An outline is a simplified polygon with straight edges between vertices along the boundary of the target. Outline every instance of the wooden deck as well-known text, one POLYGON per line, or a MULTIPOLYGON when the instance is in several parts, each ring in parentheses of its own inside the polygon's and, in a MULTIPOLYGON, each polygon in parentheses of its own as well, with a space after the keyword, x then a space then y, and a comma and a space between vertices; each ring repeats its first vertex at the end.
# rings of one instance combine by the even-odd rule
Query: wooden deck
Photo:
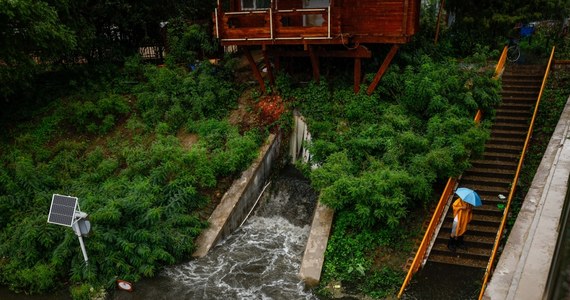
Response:
MULTIPOLYGON (((372 0, 358 1, 329 1, 330 5, 326 7, 310 8, 303 8, 301 1, 286 1, 282 0, 265 9, 223 11, 220 4, 213 15, 215 35, 224 45, 327 44, 348 44, 371 43, 402 44, 407 43, 419 28, 419 0, 409 0, 375 1, 372 0)), ((232 7, 240 6, 236 3, 232 7)))

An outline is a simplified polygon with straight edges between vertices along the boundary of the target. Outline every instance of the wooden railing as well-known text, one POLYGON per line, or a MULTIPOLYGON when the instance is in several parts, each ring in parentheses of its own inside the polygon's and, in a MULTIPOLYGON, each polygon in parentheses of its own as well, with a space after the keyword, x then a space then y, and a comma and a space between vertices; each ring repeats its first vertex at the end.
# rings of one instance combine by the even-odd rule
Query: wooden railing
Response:
POLYGON ((508 214, 513 196, 514 195, 526 152, 531 138, 536 117, 541 99, 544 90, 555 52, 555 47, 553 47, 551 53, 543 79, 541 87, 534 110, 523 148, 519 160, 514 179, 511 184, 511 188, 503 214, 503 216, 498 233, 497 233, 492 253, 486 269, 479 297, 479 300, 481 300, 483 296, 490 276, 492 272, 497 251, 500 244, 504 229, 508 218, 508 214))
POLYGON ((253 10, 234 12, 220 12, 217 8, 214 13, 215 29, 216 37, 223 41, 257 41, 272 40, 331 39, 333 34, 337 35, 338 33, 333 27, 334 15, 337 13, 330 6, 325 8, 311 8, 279 10, 275 10, 270 8, 261 10, 253 10), (307 18, 313 16, 317 16, 322 18, 322 25, 315 25, 307 24, 307 18))

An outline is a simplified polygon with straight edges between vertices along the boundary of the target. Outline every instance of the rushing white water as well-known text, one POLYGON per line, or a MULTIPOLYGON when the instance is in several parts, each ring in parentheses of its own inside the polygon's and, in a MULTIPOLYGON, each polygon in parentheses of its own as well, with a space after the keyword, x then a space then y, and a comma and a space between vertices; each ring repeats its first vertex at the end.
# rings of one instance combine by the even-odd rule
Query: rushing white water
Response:
POLYGON ((273 180, 260 200, 256 209, 245 223, 230 236, 215 247, 204 257, 165 269, 162 274, 131 295, 138 295, 137 299, 305 299, 317 299, 310 290, 306 290, 303 283, 297 276, 310 228, 310 224, 317 197, 306 180, 302 179, 297 171, 289 167, 273 180))

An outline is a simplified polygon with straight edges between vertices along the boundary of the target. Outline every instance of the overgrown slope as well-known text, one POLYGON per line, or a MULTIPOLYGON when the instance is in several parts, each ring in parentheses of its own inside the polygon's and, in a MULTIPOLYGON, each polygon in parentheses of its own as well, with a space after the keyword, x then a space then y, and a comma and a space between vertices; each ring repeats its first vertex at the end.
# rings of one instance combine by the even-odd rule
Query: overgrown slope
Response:
POLYGON ((0 282, 15 290, 30 293, 48 292, 69 283, 73 286, 72 293, 75 298, 87 297, 90 287, 111 287, 117 278, 133 281, 155 275, 161 266, 174 263, 188 257, 194 249, 194 239, 206 225, 197 214, 209 201, 206 192, 216 187, 219 179, 238 175, 256 156, 266 133, 259 127, 242 133, 225 119, 236 103, 239 93, 225 69, 207 64, 190 73, 182 69, 144 66, 134 58, 127 63, 124 71, 109 72, 108 76, 92 78, 85 84, 70 81, 69 92, 39 110, 29 107, 22 107, 32 118, 18 124, 3 124, 6 129, 2 137, 6 142, 0 146, 0 282), (51 197, 54 193, 79 197, 80 209, 89 214, 93 231, 85 241, 90 264, 84 263, 77 238, 70 228, 46 223, 51 197), (183 145, 176 135, 181 132, 195 136, 191 145, 183 145))

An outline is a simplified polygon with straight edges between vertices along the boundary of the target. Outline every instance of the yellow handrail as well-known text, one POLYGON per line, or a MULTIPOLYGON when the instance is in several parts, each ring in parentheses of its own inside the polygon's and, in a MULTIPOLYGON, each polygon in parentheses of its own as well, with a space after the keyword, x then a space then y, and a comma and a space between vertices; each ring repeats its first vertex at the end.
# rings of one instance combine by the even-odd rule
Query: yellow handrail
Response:
POLYGON ((408 271, 408 273, 404 281, 398 294, 399 299, 403 293, 405 288, 411 279, 412 275, 418 271, 420 264, 423 260, 425 253, 430 242, 433 236, 436 226, 439 222, 440 218, 448 199, 452 194, 456 184, 456 180, 450 177, 447 182, 446 186, 444 189, 432 218, 420 245, 420 246, 408 271))
POLYGON ((506 61, 507 56, 508 46, 505 46, 502 52, 498 62, 496 66, 494 74, 493 79, 497 79, 502 75, 506 61))
POLYGON ((545 87, 547 78, 549 73, 555 50, 553 46, 551 53, 543 79, 541 87, 530 124, 521 154, 515 175, 511 185, 511 190, 508 197, 507 204, 504 210, 502 219, 499 230, 496 236, 492 253, 489 261, 486 270, 481 289, 480 294, 478 299, 481 300, 483 296, 487 284, 500 242, 507 219, 511 203, 512 198, 514 194, 522 166, 525 154, 532 135, 533 128, 541 98, 545 87))

